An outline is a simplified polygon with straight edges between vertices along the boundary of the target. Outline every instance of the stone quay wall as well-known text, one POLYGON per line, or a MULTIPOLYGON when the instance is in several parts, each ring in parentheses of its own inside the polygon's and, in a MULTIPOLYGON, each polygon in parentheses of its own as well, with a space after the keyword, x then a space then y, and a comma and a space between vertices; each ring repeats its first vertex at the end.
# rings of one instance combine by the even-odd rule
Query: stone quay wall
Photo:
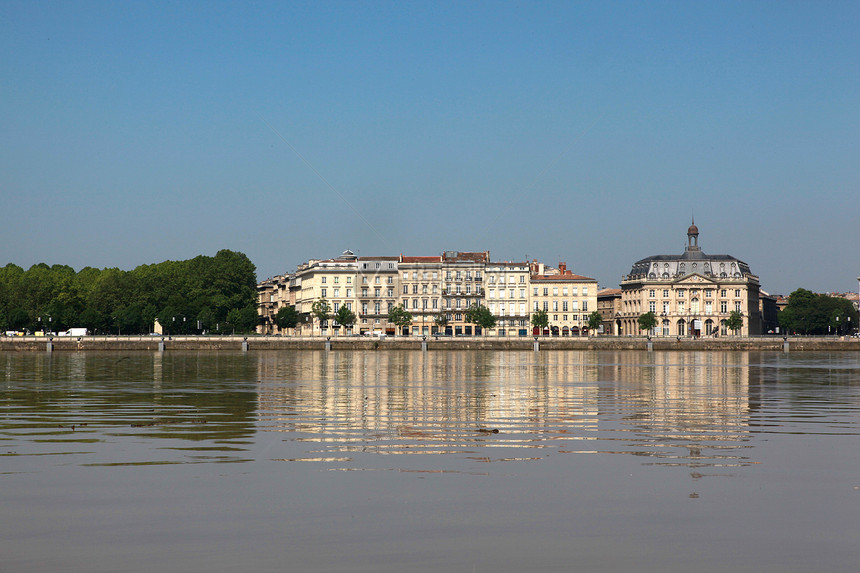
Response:
MULTIPOLYGON (((535 350, 535 337, 503 338, 481 337, 427 337, 425 342, 421 337, 330 337, 222 336, 120 336, 46 337, 42 336, 0 337, 0 351, 22 352, 67 351, 151 351, 192 350, 196 351, 241 350, 355 350, 422 350, 422 342, 426 343, 426 350, 535 350)), ((725 351, 729 350, 784 351, 786 341, 789 351, 860 351, 860 337, 790 337, 785 340, 781 337, 726 337, 717 339, 655 338, 650 341, 651 349, 657 351, 725 351)), ((644 337, 541 337, 537 341, 539 350, 648 350, 649 340, 644 337)))

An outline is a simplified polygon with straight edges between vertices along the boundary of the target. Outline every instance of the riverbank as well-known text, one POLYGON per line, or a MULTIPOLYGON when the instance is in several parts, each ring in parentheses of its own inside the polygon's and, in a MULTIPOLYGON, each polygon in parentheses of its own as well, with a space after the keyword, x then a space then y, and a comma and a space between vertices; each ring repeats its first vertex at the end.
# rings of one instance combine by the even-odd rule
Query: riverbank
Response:
MULTIPOLYGON (((236 336, 129 336, 37 337, 0 337, 0 351, 27 352, 66 351, 160 351, 183 350, 322 350, 423 350, 425 341, 420 337, 387 337, 382 339, 362 337, 333 337, 329 339, 316 337, 236 336)), ((860 351, 860 337, 790 337, 786 340, 780 337, 764 337, 703 339, 671 338, 653 338, 650 343, 651 350, 702 350, 717 351, 732 350, 783 351, 787 342, 789 351, 860 351)), ((594 337, 537 337, 538 350, 649 350, 649 340, 644 337, 623 337, 598 336, 594 337)), ((425 350, 535 350, 534 337, 510 338, 469 337, 427 337, 425 350)))

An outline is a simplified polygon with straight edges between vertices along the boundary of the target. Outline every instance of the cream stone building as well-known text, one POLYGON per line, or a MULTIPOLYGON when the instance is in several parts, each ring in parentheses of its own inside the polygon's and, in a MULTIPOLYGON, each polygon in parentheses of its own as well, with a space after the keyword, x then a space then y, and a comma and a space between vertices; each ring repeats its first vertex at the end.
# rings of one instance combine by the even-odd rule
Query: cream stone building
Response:
POLYGON ((584 333, 588 314, 596 308, 596 280, 569 272, 563 262, 557 270, 537 262, 490 262, 490 251, 476 252, 446 251, 436 256, 401 256, 359 257, 347 249, 341 256, 331 259, 313 259, 299 266, 295 273, 266 280, 258 285, 258 305, 261 322, 258 332, 262 334, 287 334, 334 336, 349 334, 427 335, 442 334, 456 335, 527 336, 532 333, 530 322, 534 309, 546 307, 552 323, 545 333, 563 336, 584 333), (312 315, 313 304, 322 298, 327 302, 333 315, 343 305, 356 314, 356 323, 350 328, 343 328, 333 319, 321 321, 312 315), (496 326, 485 333, 476 325, 466 322, 466 310, 477 303, 486 306, 497 319, 496 326), (288 334, 277 328, 275 319, 278 309, 293 304, 304 320, 288 334), (397 333, 387 314, 396 305, 401 305, 412 314, 412 323, 397 333), (443 328, 437 326, 440 316, 448 321, 443 328))
POLYGON ((699 230, 694 223, 687 230, 688 243, 682 255, 656 255, 637 261, 621 283, 621 311, 616 318, 617 331, 623 335, 640 335, 638 316, 652 311, 657 319, 658 325, 649 335, 679 337, 719 336, 733 334, 726 329, 724 322, 732 311, 739 311, 743 318, 743 326, 737 333, 744 336, 760 334, 761 320, 759 305, 759 279, 745 262, 728 255, 706 255, 698 245, 699 230))
POLYGON ((529 288, 530 266, 528 262, 491 262, 486 265, 483 282, 485 295, 482 302, 497 319, 496 325, 488 334, 495 336, 525 336, 529 334, 529 288))
POLYGON ((561 262, 558 269, 548 269, 543 264, 532 261, 530 281, 532 313, 542 310, 548 312, 549 324, 542 332, 536 327, 532 327, 533 335, 572 336, 588 335, 588 315, 597 309, 597 279, 575 274, 567 268, 566 263, 561 262))
POLYGON ((394 334, 395 326, 388 322, 388 312, 399 303, 399 290, 398 257, 394 256, 382 256, 378 257, 358 257, 357 265, 358 273, 358 284, 357 291, 359 299, 359 305, 356 313, 359 334, 394 334))

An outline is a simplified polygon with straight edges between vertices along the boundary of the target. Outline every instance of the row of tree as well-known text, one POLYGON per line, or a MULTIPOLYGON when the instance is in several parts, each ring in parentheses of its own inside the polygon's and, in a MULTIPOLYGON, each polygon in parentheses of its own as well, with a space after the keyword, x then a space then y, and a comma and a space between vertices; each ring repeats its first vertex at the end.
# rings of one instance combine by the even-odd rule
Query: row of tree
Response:
POLYGON ((258 323, 256 287, 256 268, 245 254, 222 249, 214 257, 200 256, 184 261, 172 261, 140 266, 128 272, 115 268, 98 269, 87 267, 77 272, 69 266, 38 264, 26 271, 13 263, 0 268, 0 330, 61 331, 74 327, 85 327, 93 333, 142 334, 151 332, 156 318, 168 334, 188 334, 206 331, 224 333, 253 331, 258 323))
POLYGON ((842 297, 835 297, 824 294, 817 294, 802 288, 794 291, 789 297, 787 306, 778 314, 779 323, 784 332, 794 334, 816 335, 833 334, 849 334, 858 327, 858 312, 851 301, 842 297))

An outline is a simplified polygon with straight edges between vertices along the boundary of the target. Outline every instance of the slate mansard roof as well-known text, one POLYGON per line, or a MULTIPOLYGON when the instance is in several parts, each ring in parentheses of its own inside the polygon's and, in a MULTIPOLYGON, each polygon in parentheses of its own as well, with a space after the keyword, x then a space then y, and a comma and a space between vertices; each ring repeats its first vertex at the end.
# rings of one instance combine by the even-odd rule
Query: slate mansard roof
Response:
POLYGON ((698 229, 693 223, 688 230, 688 244, 684 252, 679 255, 654 255, 635 262, 625 280, 646 279, 672 279, 679 278, 692 274, 698 274, 709 277, 740 279, 749 276, 754 276, 748 264, 741 260, 729 255, 706 255, 698 245, 698 229))

